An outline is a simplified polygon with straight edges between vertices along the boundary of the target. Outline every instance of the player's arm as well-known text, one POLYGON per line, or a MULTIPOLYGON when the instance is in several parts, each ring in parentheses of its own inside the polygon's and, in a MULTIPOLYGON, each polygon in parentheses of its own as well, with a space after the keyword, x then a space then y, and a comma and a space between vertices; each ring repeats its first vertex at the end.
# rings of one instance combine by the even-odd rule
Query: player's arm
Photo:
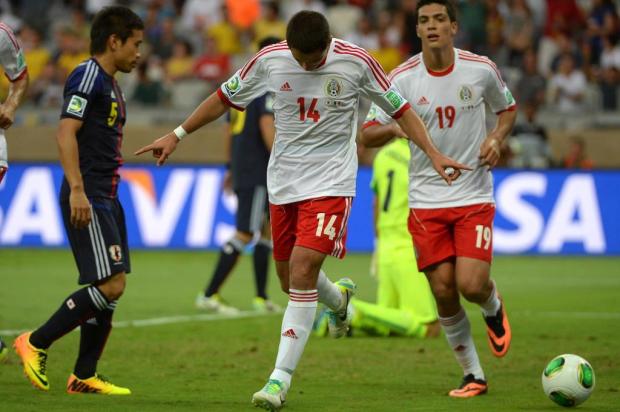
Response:
POLYGON ((265 114, 260 117, 259 122, 259 126, 261 133, 262 138, 265 145, 268 150, 271 151, 275 137, 275 125, 274 118, 273 114, 265 114))
POLYGON ((469 166, 461 164, 442 154, 436 147, 432 141, 424 124, 417 114, 409 108, 403 111, 402 115, 396 119, 397 124, 380 125, 376 124, 370 125, 363 130, 362 135, 362 143, 371 147, 379 146, 385 143, 395 136, 405 136, 416 144, 429 158, 434 168, 449 185, 460 176, 462 170, 473 170, 469 166))
POLYGON ((60 160, 64 173, 70 188, 70 199, 71 215, 70 220, 71 224, 77 228, 84 228, 91 222, 91 210, 90 203, 86 196, 84 185, 79 165, 79 154, 77 140, 77 133, 81 127, 83 122, 73 118, 63 118, 60 121, 57 133, 57 142, 60 160))
POLYGON ((13 124, 16 110, 23 100, 29 83, 29 78, 28 73, 26 70, 23 75, 17 79, 10 82, 7 99, 0 106, 0 128, 7 129, 13 124))
POLYGON ((183 133, 189 134, 220 117, 228 110, 228 106, 223 103, 217 93, 213 93, 199 105, 189 117, 182 123, 180 127, 155 140, 152 144, 142 147, 133 154, 138 155, 149 151, 153 151, 153 157, 157 158, 157 166, 163 165, 172 152, 173 153, 180 139, 184 137, 183 133))
POLYGON ((496 125, 483 142, 480 149, 480 153, 479 157, 481 161, 481 166, 488 166, 489 169, 494 168, 500 158, 502 145, 505 139, 511 132, 515 124, 517 116, 517 110, 508 110, 499 114, 496 125))

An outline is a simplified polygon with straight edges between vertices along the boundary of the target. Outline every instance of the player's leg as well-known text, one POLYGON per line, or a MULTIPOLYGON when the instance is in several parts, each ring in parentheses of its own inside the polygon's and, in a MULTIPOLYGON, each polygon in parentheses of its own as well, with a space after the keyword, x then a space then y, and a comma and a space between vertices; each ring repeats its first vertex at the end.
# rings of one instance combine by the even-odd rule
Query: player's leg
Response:
POLYGON ((511 340, 511 330, 504 305, 496 288, 495 282, 490 278, 490 270, 492 258, 492 230, 495 207, 491 204, 481 204, 460 208, 461 217, 455 226, 455 235, 457 252, 456 275, 457 283, 460 293, 469 301, 480 305, 487 328, 488 341, 490 349, 495 356, 500 357, 505 356, 510 346, 511 340))
POLYGON ((97 374, 97 364, 103 352, 112 328, 112 319, 118 301, 124 292, 126 284, 126 274, 131 271, 130 259, 126 229, 124 212, 119 200, 105 201, 111 210, 111 214, 101 214, 100 219, 101 232, 105 246, 109 253, 108 258, 113 271, 122 269, 124 271, 99 281, 97 286, 110 302, 107 308, 80 325, 80 345, 79 354, 74 369, 74 373, 70 376, 67 387, 68 393, 97 393, 121 395, 131 394, 129 389, 119 387, 104 380, 97 374))
POLYGON ((486 393, 487 387, 471 333, 471 326, 464 310, 461 306, 456 282, 454 261, 456 253, 452 236, 450 211, 445 209, 416 209, 411 211, 409 219, 409 230, 412 235, 417 254, 417 267, 425 273, 437 305, 440 324, 457 361, 463 369, 464 377, 463 381, 459 388, 450 391, 450 396, 457 397, 469 397, 486 393))
POLYGON ((114 265, 115 261, 110 254, 119 250, 121 242, 118 236, 110 238, 111 217, 105 208, 92 207, 92 220, 88 227, 81 229, 74 228, 70 223, 70 207, 68 203, 62 203, 61 208, 67 234, 80 274, 79 284, 88 285, 69 295, 47 321, 32 333, 28 332, 21 335, 16 339, 14 346, 23 363, 26 375, 37 388, 44 390, 49 389, 46 371, 47 350, 52 343, 84 322, 108 310, 109 304, 120 296, 124 288, 125 267, 122 261, 120 265, 114 265), (99 285, 105 279, 114 287, 99 285))
POLYGON ((233 237, 221 246, 217 263, 210 281, 203 293, 198 296, 196 300, 196 308, 217 312, 224 314, 233 314, 239 311, 237 309, 226 304, 221 298, 219 294, 220 289, 234 268, 237 262, 239 257, 248 243, 252 240, 253 234, 251 227, 253 189, 235 190, 238 201, 238 207, 236 215, 236 226, 237 230, 233 237))
POLYGON ((269 266, 272 255, 272 251, 271 230, 268 217, 269 213, 267 194, 267 189, 263 186, 257 186, 254 191, 254 196, 252 204, 252 210, 250 222, 250 228, 254 233, 260 232, 261 236, 254 246, 253 257, 253 261, 256 289, 256 296, 253 302, 254 309, 263 312, 268 312, 281 311, 280 307, 268 299, 267 289, 269 266))

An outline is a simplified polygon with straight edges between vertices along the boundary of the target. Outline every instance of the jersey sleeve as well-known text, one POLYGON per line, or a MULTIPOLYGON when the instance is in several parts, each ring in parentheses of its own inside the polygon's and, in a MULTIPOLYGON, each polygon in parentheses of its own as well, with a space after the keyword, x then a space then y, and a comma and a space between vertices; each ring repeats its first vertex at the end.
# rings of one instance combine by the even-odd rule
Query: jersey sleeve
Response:
POLYGON ((244 111, 246 106, 255 99, 263 94, 267 91, 266 72, 264 68, 264 63, 265 57, 257 55, 247 63, 223 84, 218 88, 217 93, 219 97, 225 104, 240 111, 244 111))
POLYGON ((64 100, 60 118, 73 118, 79 120, 84 120, 87 116, 97 95, 99 87, 98 76, 100 69, 98 65, 91 60, 84 64, 79 65, 69 76, 66 81, 63 94, 64 100))
POLYGON ((516 110, 516 102, 510 91, 504 82, 497 68, 493 65, 486 70, 484 94, 484 98, 490 108, 494 113, 499 114, 505 111, 516 110))
POLYGON ((23 51, 9 27, 0 23, 0 64, 3 68, 6 76, 12 83, 22 77, 27 71, 27 69, 23 51))
POLYGON ((362 83, 362 93, 366 96, 378 107, 393 119, 397 119, 411 106, 402 96, 397 89, 392 84, 377 61, 368 55, 369 60, 368 64, 362 65, 364 72, 362 83))
POLYGON ((373 102, 367 114, 367 115, 363 124, 363 128, 365 128, 374 125, 383 125, 388 124, 392 121, 392 117, 388 115, 378 106, 373 102))

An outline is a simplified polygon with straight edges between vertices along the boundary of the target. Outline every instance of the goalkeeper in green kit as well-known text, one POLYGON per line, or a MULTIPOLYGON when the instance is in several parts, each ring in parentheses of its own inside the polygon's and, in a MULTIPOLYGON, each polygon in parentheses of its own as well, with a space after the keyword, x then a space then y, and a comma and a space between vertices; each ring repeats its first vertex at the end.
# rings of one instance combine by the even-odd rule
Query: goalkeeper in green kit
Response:
MULTIPOLYGON (((411 236, 407 228, 407 221, 409 213, 408 198, 408 167, 410 155, 407 139, 395 139, 377 153, 373 163, 373 173, 371 187, 375 195, 374 202, 375 229, 377 237, 375 255, 373 260, 374 270, 378 279, 377 304, 352 299, 350 309, 353 313, 351 324, 351 332, 356 333, 362 331, 372 335, 387 336, 393 335, 417 337, 431 337, 439 335, 439 327, 435 302, 425 275, 417 270, 411 236)), ((327 332, 327 320, 324 312, 315 323, 315 334, 325 336, 327 332)))

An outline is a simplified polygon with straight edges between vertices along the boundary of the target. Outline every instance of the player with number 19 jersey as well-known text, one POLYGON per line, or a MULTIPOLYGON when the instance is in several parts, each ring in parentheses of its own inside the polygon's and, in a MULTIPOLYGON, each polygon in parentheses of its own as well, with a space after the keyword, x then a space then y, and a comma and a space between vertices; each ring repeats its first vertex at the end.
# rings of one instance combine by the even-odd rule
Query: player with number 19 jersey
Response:
MULTIPOLYGON (((418 147, 410 143, 412 154, 410 165, 409 206, 413 208, 444 208, 494 202, 492 174, 484 167, 480 166, 479 153, 481 145, 487 135, 485 117, 485 103, 497 114, 509 110, 515 110, 516 104, 494 63, 488 58, 455 48, 454 65, 443 72, 437 72, 427 69, 422 59, 422 53, 414 56, 394 70, 390 75, 393 85, 411 103, 413 108, 426 124, 436 146, 444 153, 462 163, 475 166, 475 170, 465 173, 449 187, 433 169, 428 159, 418 147)), ((377 107, 372 105, 363 127, 375 124, 387 124, 392 120, 377 107)))
POLYGON ((259 53, 219 88, 218 95, 228 105, 241 110, 255 98, 267 92, 273 92, 276 133, 268 168, 268 189, 270 202, 277 205, 323 197, 354 197, 357 169, 356 136, 359 98, 361 94, 366 96, 392 118, 399 118, 410 105, 394 89, 381 67, 365 50, 343 40, 332 39, 325 59, 321 66, 311 71, 305 71, 293 57, 285 41, 262 49, 259 53))

